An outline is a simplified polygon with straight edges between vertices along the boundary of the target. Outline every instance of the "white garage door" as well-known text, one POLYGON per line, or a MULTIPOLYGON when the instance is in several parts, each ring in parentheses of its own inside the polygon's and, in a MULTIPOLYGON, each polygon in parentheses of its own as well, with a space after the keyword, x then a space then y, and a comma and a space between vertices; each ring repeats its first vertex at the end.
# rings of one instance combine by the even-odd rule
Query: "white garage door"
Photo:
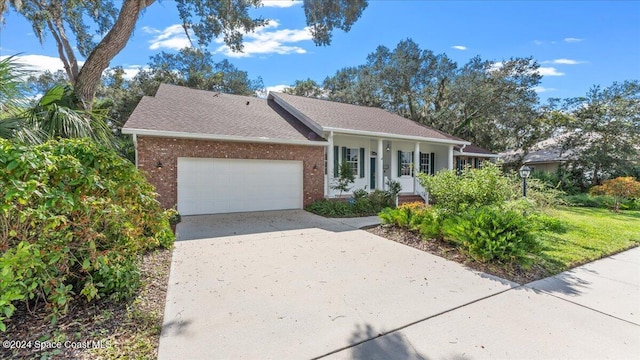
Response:
POLYGON ((178 158, 177 196, 178 200, 178 211, 183 215, 207 214, 287 209, 297 209, 302 208, 303 189, 302 161, 225 159, 197 158, 178 158))

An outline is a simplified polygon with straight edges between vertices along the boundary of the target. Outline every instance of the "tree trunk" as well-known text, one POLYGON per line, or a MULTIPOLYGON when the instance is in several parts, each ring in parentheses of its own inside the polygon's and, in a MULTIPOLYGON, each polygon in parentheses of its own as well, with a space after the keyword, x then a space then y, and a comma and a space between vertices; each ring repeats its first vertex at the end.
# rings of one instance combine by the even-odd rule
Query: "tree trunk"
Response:
POLYGON ((79 72, 74 85, 76 93, 82 102, 85 110, 91 110, 96 90, 100 82, 102 73, 109 65, 110 61, 124 48, 132 34, 140 14, 143 9, 152 4, 156 0, 124 0, 123 4, 117 19, 113 27, 90 54, 86 61, 79 72))

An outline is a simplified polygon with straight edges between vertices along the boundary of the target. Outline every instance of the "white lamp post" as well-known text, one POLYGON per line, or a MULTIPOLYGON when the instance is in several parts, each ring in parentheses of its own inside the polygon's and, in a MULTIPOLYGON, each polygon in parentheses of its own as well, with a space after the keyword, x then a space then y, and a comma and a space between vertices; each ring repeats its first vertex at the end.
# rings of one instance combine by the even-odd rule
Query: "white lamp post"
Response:
POLYGON ((525 165, 523 165, 519 170, 519 174, 520 176, 523 180, 523 197, 527 197, 527 178, 530 176, 531 172, 531 168, 525 165))

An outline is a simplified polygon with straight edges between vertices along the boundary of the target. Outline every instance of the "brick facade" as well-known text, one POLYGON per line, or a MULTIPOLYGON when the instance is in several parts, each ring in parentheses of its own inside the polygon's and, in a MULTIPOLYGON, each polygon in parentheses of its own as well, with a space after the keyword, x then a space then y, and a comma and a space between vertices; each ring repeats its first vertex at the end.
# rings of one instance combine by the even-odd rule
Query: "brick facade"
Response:
POLYGON ((159 195, 158 199, 165 208, 175 207, 177 203, 177 159, 180 157, 281 160, 294 160, 303 161, 303 205, 306 206, 315 200, 322 199, 324 195, 324 151, 322 146, 310 146, 260 143, 230 142, 220 141, 138 136, 138 167, 145 172, 147 178, 155 187, 159 195), (162 168, 157 168, 158 162, 162 163, 162 168))

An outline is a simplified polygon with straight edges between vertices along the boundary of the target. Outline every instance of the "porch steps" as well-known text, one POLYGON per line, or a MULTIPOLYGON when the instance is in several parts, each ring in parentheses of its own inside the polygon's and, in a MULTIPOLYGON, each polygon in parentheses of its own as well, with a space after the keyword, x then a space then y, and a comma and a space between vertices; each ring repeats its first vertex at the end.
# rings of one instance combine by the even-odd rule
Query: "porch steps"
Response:
POLYGON ((400 194, 398 197, 398 205, 401 205, 405 203, 415 202, 419 202, 424 203, 424 199, 419 195, 413 194, 400 194))

